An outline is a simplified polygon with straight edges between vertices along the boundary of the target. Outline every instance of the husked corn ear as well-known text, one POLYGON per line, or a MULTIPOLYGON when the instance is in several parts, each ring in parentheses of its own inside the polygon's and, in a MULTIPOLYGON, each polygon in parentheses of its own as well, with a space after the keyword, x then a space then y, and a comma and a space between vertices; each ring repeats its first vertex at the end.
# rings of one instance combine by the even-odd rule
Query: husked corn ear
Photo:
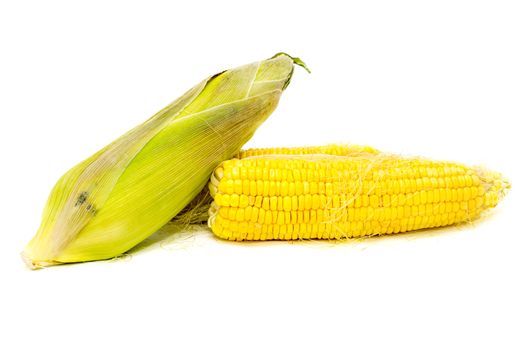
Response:
POLYGON ((228 240, 285 240, 308 239, 337 239, 395 233, 454 224, 474 219, 483 211, 497 205, 510 185, 498 173, 454 163, 384 154, 368 156, 300 155, 296 156, 272 155, 229 160, 222 163, 213 173, 209 186, 214 201, 211 206, 208 223, 215 235, 228 240))
POLYGON ((25 249, 23 256, 29 266, 34 268, 61 263, 85 261, 111 258, 128 250, 152 234, 184 208, 203 188, 213 170, 221 161, 231 158, 253 134, 257 128, 275 109, 282 92, 289 83, 293 72, 294 63, 304 65, 301 61, 284 54, 277 54, 273 58, 222 72, 206 79, 141 125, 133 129, 86 160, 69 170, 57 183, 51 193, 38 232, 25 249))
POLYGON ((269 155, 273 154, 294 155, 317 154, 324 154, 344 156, 355 156, 369 154, 377 154, 381 152, 369 146, 358 145, 330 144, 332 145, 320 146, 284 148, 254 148, 241 151, 237 157, 241 159, 254 156, 269 155))

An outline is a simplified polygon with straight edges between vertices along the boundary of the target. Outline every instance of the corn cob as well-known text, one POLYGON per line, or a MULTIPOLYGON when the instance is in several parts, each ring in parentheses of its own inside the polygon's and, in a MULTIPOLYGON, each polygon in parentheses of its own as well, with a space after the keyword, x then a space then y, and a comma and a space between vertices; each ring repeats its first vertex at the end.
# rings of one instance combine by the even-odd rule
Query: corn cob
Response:
POLYGON ((283 54, 277 54, 273 58, 220 73, 206 79, 141 125, 133 129, 69 171, 59 180, 50 194, 39 230, 24 250, 23 256, 29 266, 33 268, 61 263, 106 259, 116 256, 128 250, 153 233, 185 207, 204 187, 212 171, 221 161, 231 158, 253 134, 258 126, 267 118, 276 107, 282 92, 289 83, 293 72, 294 63, 303 65, 302 61, 283 54))
MULTIPOLYGON (((488 208, 495 207, 509 188, 509 184, 500 174, 479 168, 448 162, 435 161, 419 158, 407 158, 386 154, 347 156, 317 155, 280 155, 272 154, 225 161, 214 171, 208 188, 215 201, 211 205, 208 223, 214 234, 223 239, 240 241, 255 240, 337 239, 395 233, 454 224, 474 219, 488 208)), ((247 151, 243 155, 261 153, 247 151)), ((294 151, 288 153, 297 154, 301 152, 294 151)))

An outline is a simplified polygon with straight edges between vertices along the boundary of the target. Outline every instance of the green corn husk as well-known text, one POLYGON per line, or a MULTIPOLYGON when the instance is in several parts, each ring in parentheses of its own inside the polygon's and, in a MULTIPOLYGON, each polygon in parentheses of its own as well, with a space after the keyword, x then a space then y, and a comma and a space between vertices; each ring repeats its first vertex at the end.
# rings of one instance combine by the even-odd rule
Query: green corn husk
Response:
POLYGON ((44 211, 41 226, 22 254, 29 267, 36 268, 63 263, 88 261, 112 258, 130 249, 160 228, 185 207, 205 186, 214 168, 222 161, 230 158, 239 151, 242 145, 249 140, 257 128, 275 109, 282 92, 288 85, 292 75, 294 63, 303 66, 302 61, 281 53, 269 59, 222 72, 204 80, 168 106, 143 123, 70 170, 57 182, 50 195, 44 211))

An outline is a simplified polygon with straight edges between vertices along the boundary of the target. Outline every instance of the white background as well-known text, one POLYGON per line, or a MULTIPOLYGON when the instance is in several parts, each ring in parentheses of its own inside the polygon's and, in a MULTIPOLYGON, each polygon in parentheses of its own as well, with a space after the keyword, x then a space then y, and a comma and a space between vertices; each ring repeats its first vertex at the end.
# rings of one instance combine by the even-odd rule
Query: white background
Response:
POLYGON ((288 1, 142 1, 0 1, 0 141, 1 145, 0 340, 1 349, 210 349, 335 348, 346 349, 520 349, 524 348, 522 179, 522 119, 524 115, 524 13, 521 1, 502 1, 288 1), (267 58, 280 50, 301 57, 313 71, 310 75, 298 69, 276 112, 259 130, 248 146, 311 145, 344 141, 371 145, 383 150, 484 165, 502 171, 514 184, 509 196, 482 221, 460 227, 383 238, 339 243, 291 243, 233 244, 217 240, 206 230, 175 234, 119 260, 71 265, 36 271, 27 270, 18 255, 36 231, 45 200, 55 181, 69 168, 156 112, 203 78, 220 70, 267 58))

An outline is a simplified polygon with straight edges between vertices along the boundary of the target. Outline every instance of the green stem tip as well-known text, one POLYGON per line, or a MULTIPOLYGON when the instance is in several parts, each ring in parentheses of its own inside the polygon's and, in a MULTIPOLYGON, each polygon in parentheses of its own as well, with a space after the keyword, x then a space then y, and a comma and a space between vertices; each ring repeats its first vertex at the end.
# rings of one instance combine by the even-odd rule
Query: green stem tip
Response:
POLYGON ((296 57, 294 57, 284 52, 280 52, 271 57, 272 58, 276 57, 280 55, 284 55, 292 59, 294 64, 295 64, 303 68, 309 73, 311 73, 310 69, 307 66, 300 58, 296 57))

